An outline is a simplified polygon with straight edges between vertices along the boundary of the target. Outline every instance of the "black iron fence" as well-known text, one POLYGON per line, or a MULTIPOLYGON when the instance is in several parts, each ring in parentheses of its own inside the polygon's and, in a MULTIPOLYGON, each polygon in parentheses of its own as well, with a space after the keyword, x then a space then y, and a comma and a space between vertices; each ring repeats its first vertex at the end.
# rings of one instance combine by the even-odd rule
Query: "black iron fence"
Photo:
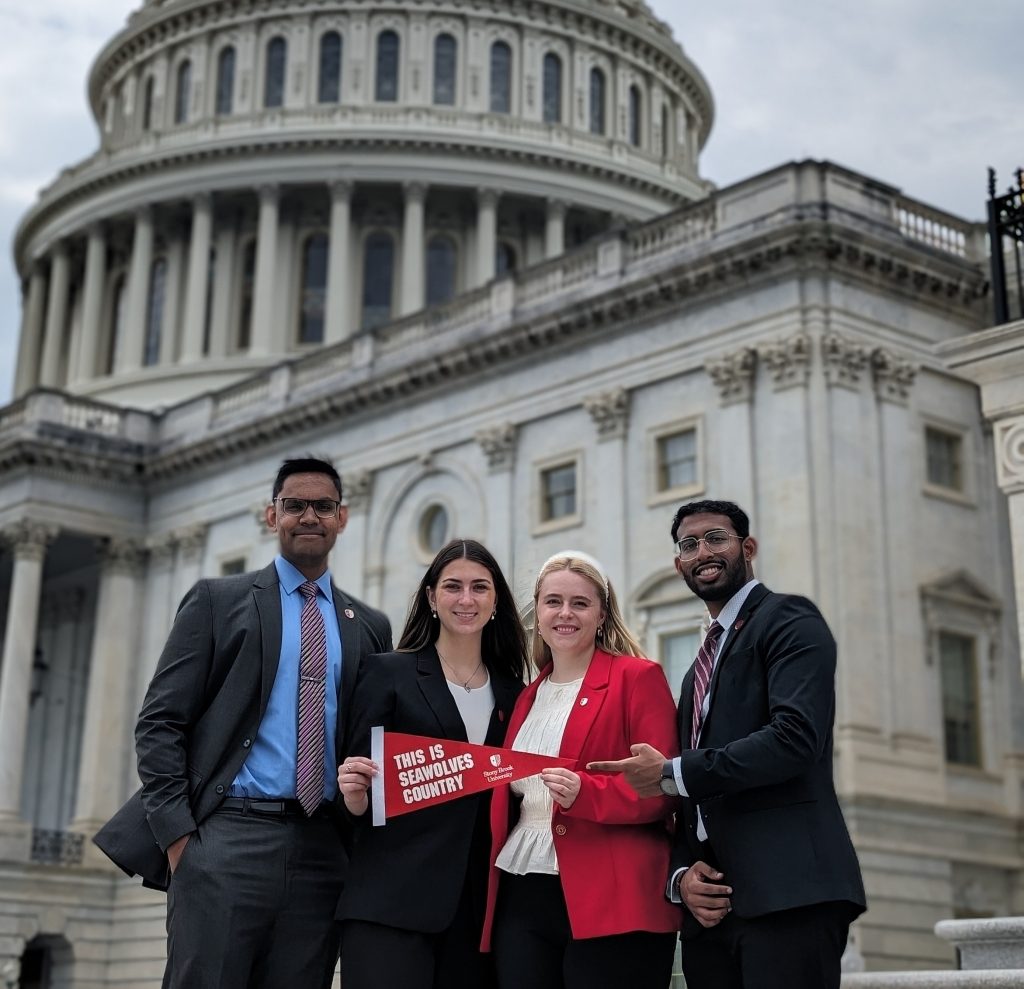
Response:
POLYGON ((1016 183, 1003 194, 996 195, 996 170, 988 168, 989 184, 988 225, 989 232, 994 310, 994 322, 998 325, 1014 319, 1024 319, 1024 272, 1022 265, 1024 250, 1024 170, 1018 169, 1015 174, 1016 183))

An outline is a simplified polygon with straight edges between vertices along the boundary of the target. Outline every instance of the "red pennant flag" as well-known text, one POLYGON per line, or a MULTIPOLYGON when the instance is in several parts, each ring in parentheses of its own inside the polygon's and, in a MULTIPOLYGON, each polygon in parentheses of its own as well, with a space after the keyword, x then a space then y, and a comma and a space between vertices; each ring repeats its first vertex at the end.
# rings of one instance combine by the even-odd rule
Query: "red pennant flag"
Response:
POLYGON ((575 760, 459 741, 385 731, 380 726, 371 729, 371 757, 381 770, 372 780, 371 790, 374 826, 384 825, 387 819, 525 778, 551 766, 574 767, 575 760))

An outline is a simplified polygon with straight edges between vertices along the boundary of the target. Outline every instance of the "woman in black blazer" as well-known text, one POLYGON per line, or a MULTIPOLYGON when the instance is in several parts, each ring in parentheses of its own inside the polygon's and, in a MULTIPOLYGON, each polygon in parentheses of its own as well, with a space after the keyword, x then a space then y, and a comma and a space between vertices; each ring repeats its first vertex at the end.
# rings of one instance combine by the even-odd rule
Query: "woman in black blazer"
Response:
POLYGON ((342 923, 341 976, 345 989, 487 989, 494 984, 489 958, 478 951, 486 896, 489 845, 489 792, 471 795, 391 819, 383 827, 370 827, 367 790, 377 768, 369 758, 371 728, 501 746, 514 701, 524 685, 526 641, 511 591, 492 555, 476 540, 454 540, 441 549, 420 582, 397 651, 367 658, 358 672, 345 751, 351 753, 339 768, 339 789, 357 830, 349 870, 337 914, 342 923))

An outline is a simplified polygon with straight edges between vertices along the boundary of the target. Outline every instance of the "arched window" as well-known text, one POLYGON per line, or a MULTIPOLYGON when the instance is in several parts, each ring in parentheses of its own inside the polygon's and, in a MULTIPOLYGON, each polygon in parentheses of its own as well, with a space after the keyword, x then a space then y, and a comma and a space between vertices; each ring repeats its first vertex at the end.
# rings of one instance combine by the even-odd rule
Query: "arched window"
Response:
POLYGON ((361 325, 363 329, 370 329, 387 322, 391 315, 391 308, 394 256, 394 241, 388 233, 375 232, 366 239, 364 251, 362 316, 361 325))
POLYGON ((426 304, 431 305, 445 302, 454 297, 456 272, 456 247, 448 236, 438 235, 431 238, 427 245, 426 284, 426 304))
POLYGON ((336 31, 327 31, 320 40, 318 95, 318 103, 335 103, 340 101, 341 82, 342 40, 340 34, 336 31))
POLYGON ((597 67, 591 69, 590 78, 590 132, 601 135, 605 134, 605 115, 606 85, 604 72, 597 67))
POLYGON ((256 240, 248 240, 244 250, 241 281, 240 314, 238 330, 238 350, 248 350, 251 338, 251 328, 253 312, 256 257, 256 240))
POLYGON ((149 131, 152 126, 152 116, 155 82, 154 77, 149 76, 146 81, 144 88, 142 120, 142 125, 143 131, 149 131))
POLYGON ((105 374, 109 375, 114 372, 116 355, 123 336, 127 295, 126 288, 126 278, 122 273, 114 282, 112 293, 112 303, 110 313, 110 323, 108 329, 107 350, 103 366, 105 374))
POLYGON ((661 152, 663 157, 668 157, 670 153, 671 142, 670 137, 670 126, 671 120, 668 105, 663 102, 661 110, 661 139, 662 145, 661 152))
POLYGON ((215 114, 220 115, 228 115, 232 112, 233 104, 233 92, 236 58, 236 52, 234 46, 229 46, 222 49, 218 55, 217 72, 215 114))
POLYGON ((398 35, 392 30, 382 31, 377 40, 377 58, 375 88, 375 99, 380 102, 395 102, 398 98, 399 66, 399 52, 400 48, 398 35))
POLYGON ((328 256, 328 237, 322 233, 316 233, 307 238, 303 247, 300 315, 299 324, 299 343, 321 343, 324 338, 324 324, 327 278, 328 256))
POLYGON ((266 69, 264 95, 264 108, 274 108, 283 106, 284 97, 287 51, 287 43, 283 37, 277 36, 268 42, 266 50, 266 69))
POLYGON ((146 313, 146 328, 143 361, 143 366, 151 366, 159 363, 166 285, 167 263, 164 258, 158 258, 153 264, 151 269, 148 302, 146 313))
POLYGON ((512 55, 510 46, 501 40, 491 45, 490 60, 490 111, 496 113, 511 113, 511 93, 512 55))
POLYGON ((442 34, 437 36, 434 43, 434 62, 433 103, 440 105, 454 105, 456 93, 456 79, 457 51, 455 38, 448 34, 442 34))
POLYGON ((515 271, 517 266, 517 257, 515 248, 511 245, 505 242, 499 242, 496 246, 495 259, 495 275, 499 277, 505 274, 515 271))
POLYGON ((181 124, 187 122, 189 113, 189 102, 190 98, 192 69, 190 60, 184 60, 177 69, 174 120, 175 124, 181 124))
POLYGON ((543 95, 542 99, 543 113, 543 121, 547 123, 557 123, 561 121, 562 94, 562 63, 560 58, 552 53, 547 53, 543 60, 543 95))
POLYGON ((638 148, 641 144, 642 134, 642 100, 639 86, 631 85, 629 91, 628 133, 630 143, 638 148))

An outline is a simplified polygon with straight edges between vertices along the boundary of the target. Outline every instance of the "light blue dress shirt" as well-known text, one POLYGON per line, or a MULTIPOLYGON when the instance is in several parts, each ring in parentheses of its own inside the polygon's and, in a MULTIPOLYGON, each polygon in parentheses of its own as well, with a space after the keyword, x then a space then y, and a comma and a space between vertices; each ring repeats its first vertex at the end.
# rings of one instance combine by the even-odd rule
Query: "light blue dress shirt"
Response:
MULTIPOLYGON (((294 798, 296 791, 296 752, 300 650, 300 618, 305 599, 297 589, 307 580, 293 565, 279 556, 274 560, 279 579, 282 621, 282 639, 278 668, 265 712, 249 755, 228 791, 229 795, 262 798, 294 798)), ((337 794, 335 755, 338 702, 341 682, 342 648, 329 571, 316 580, 318 591, 316 600, 324 620, 327 640, 327 685, 325 705, 325 800, 332 800, 337 794)))

